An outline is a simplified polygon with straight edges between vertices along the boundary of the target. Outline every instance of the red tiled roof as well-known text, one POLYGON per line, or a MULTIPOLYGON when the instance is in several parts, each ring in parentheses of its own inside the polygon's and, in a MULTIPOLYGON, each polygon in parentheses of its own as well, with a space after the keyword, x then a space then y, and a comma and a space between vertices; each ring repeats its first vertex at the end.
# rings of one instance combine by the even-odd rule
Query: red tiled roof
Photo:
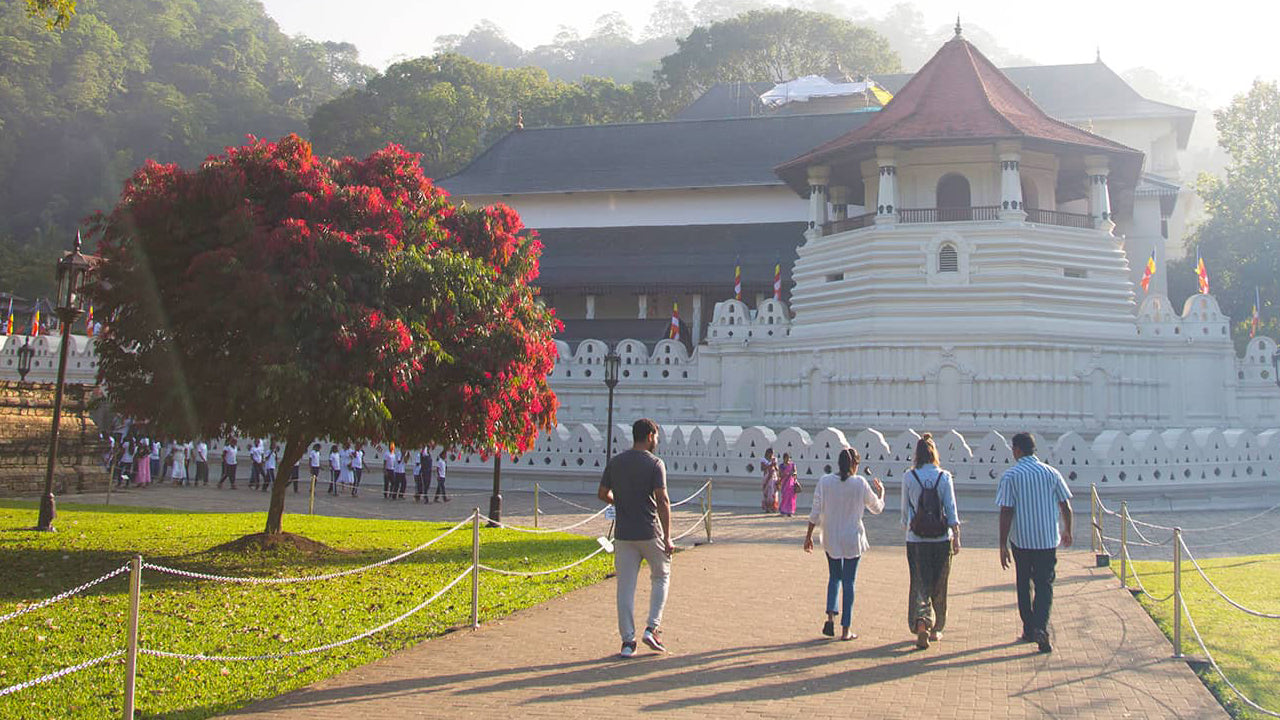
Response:
POLYGON ((974 46, 958 35, 943 46, 935 55, 872 120, 860 127, 778 167, 779 174, 790 174, 838 155, 852 154, 879 144, 906 143, 937 143, 952 140, 978 139, 987 140, 1009 139, 1038 140, 1095 149, 1101 153, 1140 156, 1138 151, 1050 117, 974 46))

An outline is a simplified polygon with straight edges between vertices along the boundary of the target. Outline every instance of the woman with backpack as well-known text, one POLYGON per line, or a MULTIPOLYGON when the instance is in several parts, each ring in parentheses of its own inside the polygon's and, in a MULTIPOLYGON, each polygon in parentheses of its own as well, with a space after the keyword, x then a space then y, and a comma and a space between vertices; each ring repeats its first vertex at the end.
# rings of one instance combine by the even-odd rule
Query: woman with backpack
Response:
POLYGON ((901 518, 906 531, 906 542, 910 579, 908 622, 910 629, 917 637, 916 646, 922 649, 928 648, 931 641, 940 640, 946 622, 948 581, 952 556, 960 551, 960 533, 953 478, 950 473, 940 468, 937 449, 931 434, 926 433, 917 442, 914 455, 914 465, 903 478, 901 498, 901 518))
POLYGON ((838 456, 839 474, 825 474, 816 485, 804 547, 805 552, 812 552, 814 527, 822 528, 821 542, 828 560, 829 574, 826 601, 826 621, 822 629, 824 635, 833 636, 837 594, 842 593, 841 618, 841 640, 853 640, 858 636, 850 631, 856 574, 860 557, 869 547, 862 519, 865 510, 878 515, 884 508, 884 487, 878 478, 867 479, 856 473, 860 459, 855 448, 844 448, 838 456))

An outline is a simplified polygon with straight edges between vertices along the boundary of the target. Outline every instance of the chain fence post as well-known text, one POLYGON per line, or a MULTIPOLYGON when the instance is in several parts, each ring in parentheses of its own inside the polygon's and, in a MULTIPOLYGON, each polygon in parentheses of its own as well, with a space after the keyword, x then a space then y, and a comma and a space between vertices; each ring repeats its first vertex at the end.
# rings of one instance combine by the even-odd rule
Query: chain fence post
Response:
POLYGON ((1121 508, 1120 548, 1120 577, 1121 587, 1127 589, 1128 563, 1129 559, 1127 545, 1127 533, 1129 522, 1129 516, 1127 508, 1127 501, 1121 501, 1121 508))
POLYGON ((310 478, 309 505, 308 514, 310 515, 314 514, 314 505, 317 476, 313 473, 310 478))
POLYGON ((533 508, 533 524, 535 528, 539 528, 539 496, 540 490, 539 483, 535 482, 534 485, 533 508))
POLYGON ((1183 657, 1181 637, 1183 606, 1183 600, 1181 583, 1182 533, 1180 527, 1175 527, 1173 543, 1174 549, 1173 582, 1174 586, 1173 591, 1173 635, 1174 657, 1179 658, 1183 657))
POLYGON ((130 584, 129 588, 130 606, 126 645, 126 659, 123 710, 122 716, 124 720, 133 720, 134 714, 139 623, 140 617, 140 597, 142 569, 142 556, 136 553, 130 561, 130 584))
POLYGON ((1098 503, 1099 499, 1097 494, 1096 483, 1091 484, 1091 542, 1092 550, 1096 556, 1100 550, 1099 525, 1099 512, 1098 503))
POLYGON ((706 536, 708 545, 712 543, 712 521, 711 519, 713 507, 712 490, 712 482, 709 477, 707 481, 706 493, 704 497, 705 513, 704 523, 706 536))
POLYGON ((472 545, 471 622, 472 629, 478 629, 479 625, 478 616, 479 583, 479 544, 480 512, 478 507, 473 509, 472 545))

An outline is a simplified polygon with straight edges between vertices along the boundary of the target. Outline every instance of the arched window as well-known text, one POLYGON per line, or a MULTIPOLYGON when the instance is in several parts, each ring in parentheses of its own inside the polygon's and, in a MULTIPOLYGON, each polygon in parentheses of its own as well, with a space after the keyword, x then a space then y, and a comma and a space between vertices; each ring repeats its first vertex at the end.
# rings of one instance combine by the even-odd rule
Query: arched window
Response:
POLYGON ((1021 181, 1021 185, 1023 204, 1023 209, 1036 209, 1040 208, 1038 194, 1035 183, 1029 179, 1024 177, 1021 181))
POLYGON ((957 249, 954 245, 948 243, 941 246, 938 255, 937 263, 938 261, 937 272, 942 273, 957 273, 959 270, 959 261, 957 249))
POLYGON ((957 173, 949 173, 939 180, 936 190, 939 213, 939 221, 966 221, 972 219, 970 184, 964 176, 957 173))

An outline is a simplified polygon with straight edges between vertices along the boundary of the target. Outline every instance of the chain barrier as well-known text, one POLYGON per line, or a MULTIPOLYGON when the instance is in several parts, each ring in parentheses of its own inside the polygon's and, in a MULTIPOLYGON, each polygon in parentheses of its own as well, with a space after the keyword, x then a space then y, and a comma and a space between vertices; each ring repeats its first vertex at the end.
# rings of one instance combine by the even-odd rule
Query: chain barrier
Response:
POLYGON ((0 697, 18 692, 45 682, 51 681, 97 665, 125 654, 125 650, 121 649, 105 655, 71 666, 56 671, 15 685, 0 689, 0 697))
POLYGON ((471 518, 467 518, 443 533, 417 547, 400 554, 366 566, 315 576, 272 578, 223 576, 178 569, 146 562, 144 568, 175 576, 229 583, 252 584, 288 584, 313 581, 321 581, 338 578, 363 572, 390 564, 426 549, 471 522, 471 518))
MULTIPOLYGON (((589 512, 593 512, 593 508, 588 507, 569 500, 547 490, 539 490, 540 493, 554 498, 565 504, 578 509, 589 512)), ((521 490, 525 492, 533 492, 528 490, 521 490)))
POLYGON ((1237 602, 1220 590, 1210 579, 1186 546, 1185 542, 1182 542, 1182 548, 1203 580, 1224 600, 1231 605, 1246 613, 1257 617, 1269 619, 1280 619, 1280 614, 1274 614, 1266 613, 1249 608, 1237 602))
POLYGON ((468 567, 434 595, 401 615, 381 625, 353 636, 327 644, 302 650, 249 656, 227 656, 180 653, 140 647, 137 652, 150 656, 198 661, 231 662, 269 660, 303 656, 329 650, 362 640, 391 627, 405 620, 423 609, 438 599, 472 573, 472 567, 468 567))
POLYGON ((1161 542, 1155 542, 1148 538, 1141 530, 1137 521, 1136 522, 1131 515, 1128 518, 1130 526, 1140 539, 1141 543, 1130 543, 1150 547, 1161 547, 1169 544, 1174 539, 1173 535, 1161 542))
POLYGON ((1168 595, 1162 598, 1158 598, 1148 592, 1145 587, 1136 569, 1131 560, 1129 561, 1127 570, 1131 574, 1139 592, 1157 604, 1161 604, 1174 598, 1176 593, 1172 592, 1168 595))
MULTIPOLYGON (((1252 516, 1236 521, 1215 526, 1196 528, 1182 528, 1182 533, 1195 532, 1208 532, 1217 531, 1239 526, 1257 519, 1275 511, 1280 508, 1280 502, 1252 516)), ((1136 520, 1131 517, 1131 522, 1152 529, 1171 531, 1175 528, 1136 520)))
POLYGON ((19 609, 4 615, 0 616, 0 624, 39 609, 52 605, 82 592, 98 584, 128 571, 131 567, 126 564, 100 577, 64 592, 31 605, 19 609))
POLYGON ((674 542, 683 538, 691 534, 695 531, 705 527, 702 523, 706 520, 710 513, 710 509, 701 515, 690 528, 679 535, 673 537, 672 541, 674 542))
POLYGON ((1223 540, 1212 542, 1197 542, 1196 544, 1198 549, 1209 548, 1245 543, 1261 538, 1268 537, 1280 533, 1280 526, 1248 537, 1223 540))
MULTIPOLYGON (((498 527, 514 531, 535 534, 543 534, 561 532, 578 528, 590 522, 606 512, 609 506, 606 506, 580 521, 569 525, 558 528, 529 528, 506 524, 488 517, 484 514, 480 514, 479 518, 494 527, 498 527)), ((466 521, 470 523, 470 518, 466 521)))
POLYGON ((1280 712, 1273 711, 1261 706, 1246 696, 1225 674, 1207 647, 1193 620, 1188 606, 1183 602, 1183 613, 1200 647, 1211 665, 1218 675, 1241 701, 1253 709, 1267 716, 1280 718, 1280 712))
POLYGON ((605 551, 605 547, 600 547, 586 556, 574 562, 554 569, 541 571, 518 571, 506 570, 489 566, 483 564, 479 565, 480 569, 502 575, 524 577, 534 577, 554 574, 565 571, 582 564, 599 554, 605 551))
POLYGON ((709 480, 683 500, 670 504, 674 508, 690 502, 702 494, 707 489, 710 484, 709 480))

